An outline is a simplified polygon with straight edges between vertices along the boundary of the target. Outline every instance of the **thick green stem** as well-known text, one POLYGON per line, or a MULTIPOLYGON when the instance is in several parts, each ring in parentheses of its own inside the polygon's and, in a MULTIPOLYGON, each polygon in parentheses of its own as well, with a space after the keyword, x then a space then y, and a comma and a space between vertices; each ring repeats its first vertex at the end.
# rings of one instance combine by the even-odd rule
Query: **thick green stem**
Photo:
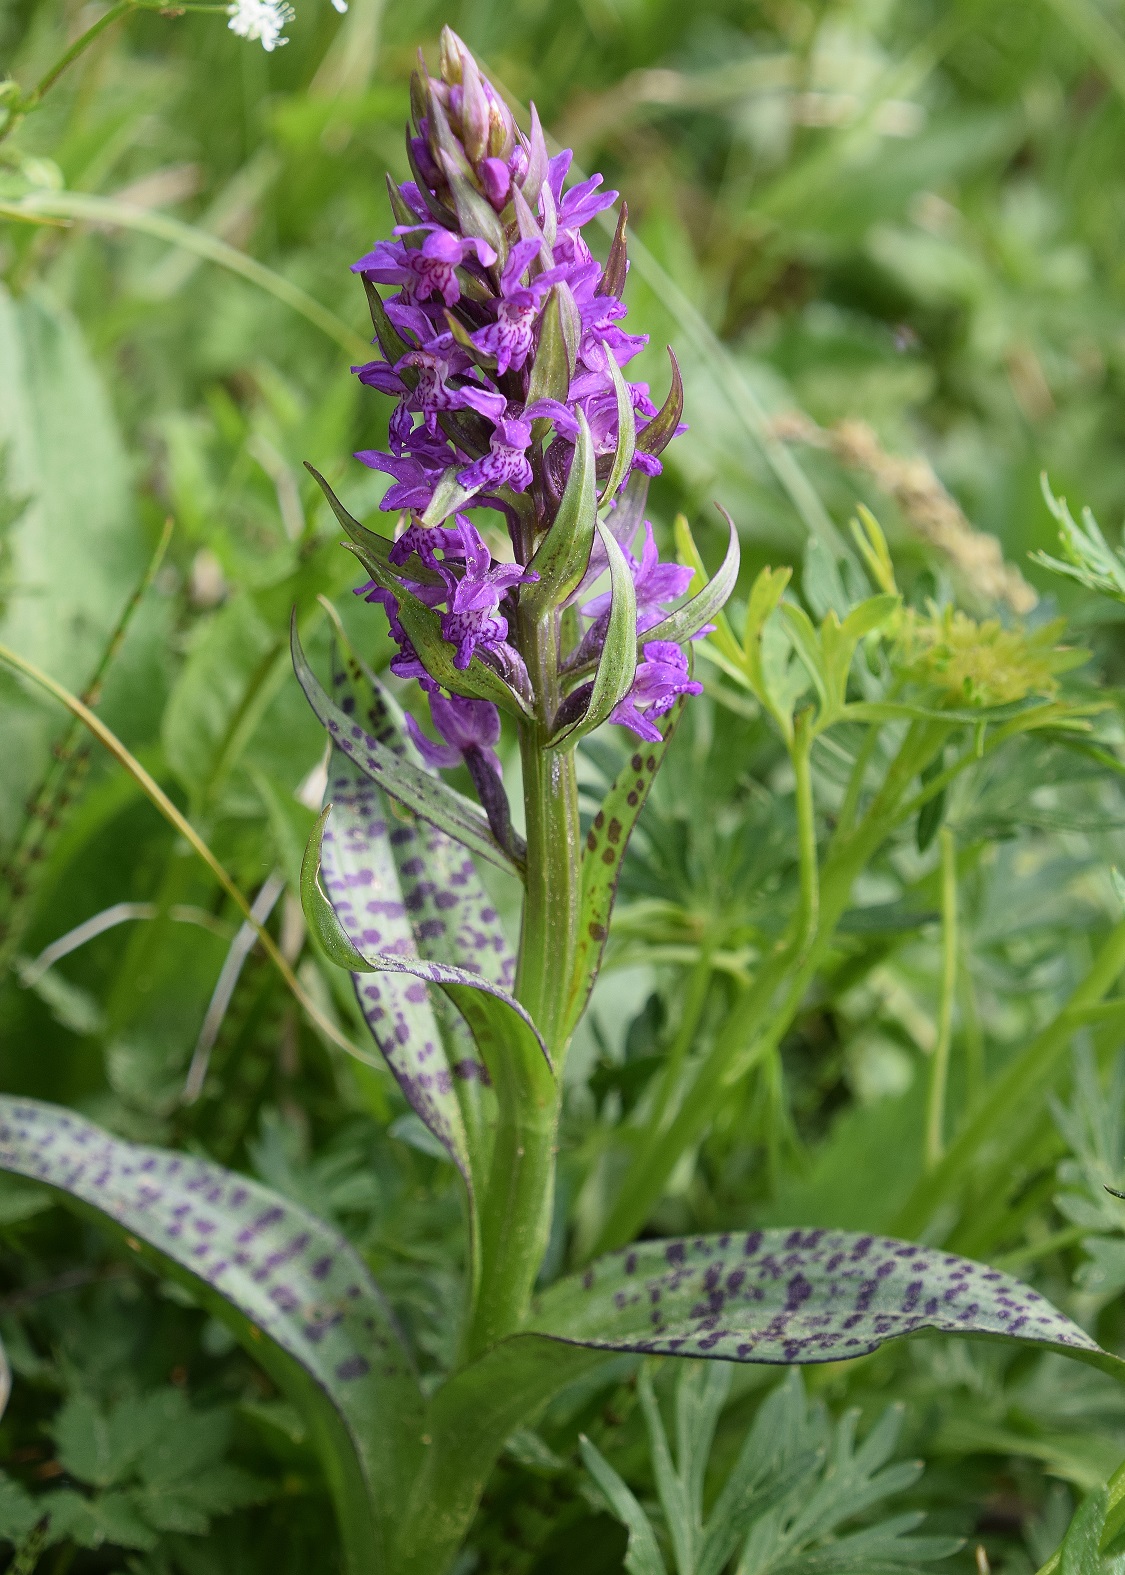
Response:
POLYGON ((553 1060, 554 1076, 539 1057, 506 1056, 494 1075, 498 1104, 498 1120, 490 1169, 481 1205, 480 1290, 467 1334, 466 1355, 475 1355, 519 1327, 525 1317, 549 1235, 554 1179, 559 1096, 558 1080, 566 1050, 566 1014, 574 966, 579 905, 581 841, 574 753, 548 750, 546 744, 558 700, 557 629, 552 616, 521 625, 521 647, 540 700, 541 715, 521 730, 527 849, 527 882, 515 993, 536 1024, 553 1060))

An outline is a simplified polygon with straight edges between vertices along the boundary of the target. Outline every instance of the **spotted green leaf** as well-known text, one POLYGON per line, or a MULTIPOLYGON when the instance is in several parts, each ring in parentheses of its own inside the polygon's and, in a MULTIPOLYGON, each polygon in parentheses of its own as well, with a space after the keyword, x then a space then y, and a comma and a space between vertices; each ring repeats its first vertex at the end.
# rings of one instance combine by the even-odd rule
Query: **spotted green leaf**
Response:
POLYGON ((293 661, 297 678, 315 714, 326 728, 335 748, 352 760, 358 769, 391 797, 493 864, 510 872, 520 873, 510 854, 497 843, 482 812, 473 803, 424 770, 399 757, 373 737, 336 705, 315 677, 301 647, 294 620, 291 633, 293 661))
POLYGON ((197 1157, 124 1142, 71 1112, 34 1100, 0 1097, 0 1169, 44 1183, 82 1211, 91 1211, 151 1266, 186 1285, 212 1313, 224 1321, 304 1412, 325 1463, 355 1575, 377 1568, 417 1456, 422 1394, 390 1314, 362 1259, 343 1237, 306 1210, 253 1181, 197 1157))
POLYGON ((589 829, 582 858, 581 907, 574 973, 568 1007, 567 1032, 572 1032, 585 1008, 604 953, 621 865, 630 838, 684 708, 682 697, 659 722, 664 735, 660 743, 639 745, 617 775, 589 829))
POLYGON ((571 1277, 547 1291, 530 1323, 535 1331, 579 1344, 608 1349, 764 1363, 820 1363, 867 1354, 888 1340, 923 1329, 1015 1339, 1063 1351, 1120 1375, 1125 1367, 1034 1290, 996 1269, 928 1247, 880 1237, 827 1230, 773 1229, 669 1241, 647 1241, 597 1260, 582 1275, 571 1277))

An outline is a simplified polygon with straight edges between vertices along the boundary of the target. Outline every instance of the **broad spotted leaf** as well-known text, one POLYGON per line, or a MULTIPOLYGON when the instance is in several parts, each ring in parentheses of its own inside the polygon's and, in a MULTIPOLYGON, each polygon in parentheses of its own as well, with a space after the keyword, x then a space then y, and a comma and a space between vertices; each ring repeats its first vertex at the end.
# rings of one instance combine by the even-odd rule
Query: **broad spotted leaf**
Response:
MULTIPOLYGON (((472 1190, 473 1174, 485 1158, 489 1074, 473 1039, 492 1041, 495 1031, 480 991, 496 988, 506 1002, 516 967, 495 909, 464 849, 426 822, 395 806, 341 754, 335 751, 325 797, 332 805, 320 856, 326 890, 347 938, 373 964, 381 957, 380 971, 352 971, 357 996, 374 1036, 413 1108, 450 1154, 472 1190), (393 968, 412 958, 423 964, 414 978, 396 977, 393 968), (427 991, 425 977, 441 985, 446 993, 427 991)), ((333 662, 334 694, 342 714, 359 720, 373 739, 399 757, 407 745, 393 707, 375 677, 351 655, 333 662)), ((521 1020, 515 1031, 526 1048, 528 1025, 521 1020)))
POLYGON ((995 1269, 935 1249, 875 1236, 826 1230, 777 1229, 680 1240, 643 1242, 598 1260, 584 1272, 549 1289, 531 1320, 533 1330, 570 1342, 609 1349, 765 1363, 818 1363, 864 1355, 890 1339, 924 1329, 1016 1339, 1058 1349, 1120 1374, 1125 1367, 1028 1286, 995 1269))
MULTIPOLYGON (((389 954, 417 957, 415 936, 405 904, 389 839, 400 829, 390 823, 386 797, 338 750, 333 753, 326 796, 332 804, 321 845, 320 875, 323 888, 344 932, 359 953, 381 949, 389 954)), ((455 1084, 457 1079, 479 1078, 485 1069, 475 1052, 461 1064, 450 1061, 426 983, 413 976, 352 970, 352 978, 359 1004, 373 1036, 410 1105, 448 1153, 473 1193, 473 1178, 468 1135, 455 1084)))
POLYGON ((296 676, 314 712, 328 732, 334 746, 351 759, 360 770, 390 796, 490 862, 507 871, 520 873, 509 854, 497 843, 480 808, 429 773, 399 757, 365 731, 355 720, 348 717, 327 695, 313 673, 301 648, 294 619, 291 630, 291 645, 296 676))
POLYGON ((635 750, 615 779, 588 831, 582 862, 581 907, 576 957, 567 1018, 567 1033, 572 1033, 586 1006, 605 948, 621 865, 630 837, 685 706, 681 697, 661 721, 663 737, 659 744, 644 743, 635 750))
POLYGON ((45 1183, 72 1204, 94 1212, 154 1267, 189 1285, 200 1301, 227 1324, 305 1412, 321 1450, 357 1574, 366 1558, 378 1567, 378 1538, 387 1536, 415 1461, 421 1409, 421 1392, 390 1314, 361 1257, 345 1239, 315 1216, 260 1184, 197 1157, 125 1143, 73 1113, 38 1101, 0 1096, 0 1168, 45 1183))

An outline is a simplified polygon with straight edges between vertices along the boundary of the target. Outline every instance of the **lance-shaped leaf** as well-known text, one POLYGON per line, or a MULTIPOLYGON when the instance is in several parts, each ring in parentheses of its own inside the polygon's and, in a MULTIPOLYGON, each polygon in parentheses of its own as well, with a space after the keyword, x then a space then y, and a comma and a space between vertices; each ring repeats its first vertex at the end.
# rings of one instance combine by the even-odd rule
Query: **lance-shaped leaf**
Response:
POLYGON ((618 432, 617 443, 609 475, 601 496, 603 503, 615 498, 622 484, 630 473, 636 448, 637 433, 631 392, 607 343, 602 341, 606 365, 614 385, 618 432))
MULTIPOLYGON (((412 348, 398 333, 388 315, 374 282, 364 273, 362 277, 373 327, 378 345, 389 365, 393 366, 412 348)), ((415 368, 404 368, 400 375, 406 381, 416 382, 417 374, 415 368)), ((415 215, 407 222, 416 222, 415 215)))
MULTIPOLYGON (((336 908, 341 906, 354 925, 357 921, 344 884, 326 874, 323 886, 313 881, 320 873, 320 848, 315 840, 331 817, 331 806, 327 806, 307 851, 302 882, 302 895, 312 929, 332 960, 354 972, 403 974, 441 987, 467 1020, 478 1044, 488 1053, 505 1054, 514 1044, 522 1055, 534 1045, 550 1068, 550 1054, 525 1008, 500 984, 465 967, 403 953, 375 951, 374 947, 357 945, 336 908), (326 888, 334 884, 337 890, 330 897, 326 888)), ((366 868, 360 870, 361 878, 369 872, 366 868)))
POLYGON ((607 1256, 547 1291, 530 1321, 531 1329, 566 1341, 608 1349, 778 1364, 827 1362, 868 1354, 885 1341, 921 1330, 993 1336, 1048 1346, 1123 1377, 1125 1363, 1108 1353, 1035 1291, 1002 1271, 936 1249, 881 1237, 830 1230, 773 1229, 669 1241, 647 1241, 607 1256))
MULTIPOLYGON (((566 400, 576 363, 581 327, 581 322, 573 295, 565 282, 552 287, 547 299, 540 324, 538 344, 533 364, 525 403, 529 406, 538 400, 548 398, 562 402, 566 400)), ((546 418, 540 418, 544 431, 548 423, 546 418)))
POLYGON ((149 1265, 186 1285, 208 1310, 225 1322, 303 1411, 323 1457, 348 1550, 350 1575, 385 1569, 389 1537, 420 1452, 422 1397, 416 1379, 389 1312, 362 1259, 346 1240, 312 1214, 257 1183, 197 1157, 123 1142, 73 1113, 38 1101, 0 1096, 0 1168, 47 1184, 65 1201, 95 1214, 149 1265))
POLYGON ((675 435, 682 417, 684 398, 682 380, 677 359, 672 349, 669 345, 667 351, 671 362, 672 372, 670 391, 664 404, 658 412, 637 434, 636 445, 640 451, 653 455, 659 455, 675 435))
POLYGON ((736 584, 740 560, 740 547, 736 528, 732 519, 720 505, 720 509, 728 523, 729 537, 727 552, 718 571, 697 594, 640 637, 643 642, 665 640, 681 644, 713 620, 728 599, 736 584))
POLYGON ((328 789, 332 797, 315 829, 302 865, 301 901, 310 930, 331 961, 351 972, 356 995, 371 1033, 411 1107, 442 1145, 462 1175, 472 1201, 475 1197, 474 1157, 456 1082, 488 1075, 475 1053, 462 1064, 452 1064, 426 986, 415 978, 372 974, 360 949, 364 943, 398 948, 410 955, 416 947, 392 856, 387 799, 340 752, 333 753, 328 789))
POLYGON ((296 676, 315 714, 329 733, 335 747, 355 763, 361 771, 391 797, 499 868, 521 875, 521 869, 495 839, 484 816, 474 804, 429 773, 401 758, 374 738, 332 701, 312 672, 298 640, 295 620, 290 635, 296 676))
POLYGON ((610 295, 620 298, 626 281, 628 267, 626 233, 628 218, 627 202, 622 201, 620 215, 603 274, 595 291, 595 295, 610 295))
MULTIPOLYGON (((390 539, 370 529, 354 518, 341 502, 326 479, 306 460, 305 467, 317 482, 338 521, 355 545, 356 555, 369 570, 376 564, 385 569, 392 569, 389 555, 393 544, 390 539)), ((442 584, 440 575, 423 563, 417 553, 412 553, 404 564, 395 566, 396 571, 413 581, 431 584, 442 584)))
POLYGON ((583 736, 601 725, 630 690, 636 672, 636 594, 632 574, 623 552, 612 532, 599 521, 595 521, 595 528, 607 556, 610 577, 611 601, 605 639, 584 713, 581 718, 558 731, 550 740, 550 747, 572 746, 583 736))
POLYGON ((576 590, 586 573, 593 542, 597 510, 595 453, 585 412, 578 407, 579 431, 569 474, 555 519, 529 565, 540 577, 526 584, 520 590, 520 605, 533 617, 540 617, 559 605, 576 590))
POLYGON ((446 690, 467 697, 488 700, 514 716, 521 717, 531 715, 530 703, 509 686, 475 654, 466 669, 456 667, 453 660, 454 648, 442 634, 439 615, 405 588, 398 576, 403 572, 364 555, 363 564, 380 587, 391 592, 396 601, 398 619, 427 670, 446 690))
MULTIPOLYGON (((324 841, 313 835, 302 870, 302 899, 318 939, 337 963, 351 970, 357 997, 374 1036, 411 1104, 463 1173, 471 1193, 485 1154, 485 1091, 491 1078, 477 1046, 491 1052, 497 1029, 487 1008, 476 998, 482 988, 498 987, 505 1001, 516 967, 494 907, 465 851, 429 824, 393 810, 384 796, 342 754, 334 753, 327 786, 324 841), (414 956, 430 965, 420 977, 436 982, 435 971, 451 965, 449 1001, 389 967, 373 972, 366 954, 375 949, 401 959, 414 956), (318 864, 327 895, 315 888, 318 864)), ((333 683, 342 711, 362 721, 376 741, 397 754, 407 746, 393 703, 374 676, 350 653, 345 661, 333 660, 333 683)), ((531 1043, 522 1023, 519 1031, 525 1051, 531 1043)))
POLYGON ((664 736, 659 744, 647 743, 631 755, 614 781, 588 831, 582 859, 580 912, 574 972, 567 1014, 567 1033, 572 1033, 584 1011, 604 954, 622 861, 632 833, 686 704, 682 696, 659 722, 664 736))

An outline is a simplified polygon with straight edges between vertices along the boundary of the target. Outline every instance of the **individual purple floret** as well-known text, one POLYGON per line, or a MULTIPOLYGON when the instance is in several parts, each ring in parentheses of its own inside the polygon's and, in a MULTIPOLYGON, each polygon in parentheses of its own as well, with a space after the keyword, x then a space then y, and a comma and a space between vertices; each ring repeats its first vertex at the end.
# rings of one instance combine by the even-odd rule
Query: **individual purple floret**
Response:
POLYGON ((629 728, 644 740, 658 743, 662 736, 653 719, 670 710, 679 695, 697 695, 703 692, 701 684, 690 679, 687 658, 680 646, 670 641, 653 641, 644 645, 644 660, 638 664, 633 685, 629 693, 613 711, 610 720, 629 728))
POLYGON ((429 696, 431 717, 437 731, 446 742, 442 744, 435 743, 424 734, 415 719, 408 715, 406 721, 410 736, 426 763, 437 769, 450 769, 460 765, 470 750, 478 750, 497 776, 501 776, 501 766, 494 748, 500 737, 501 725, 497 707, 488 702, 457 697, 447 698, 438 692, 429 696))
POLYGON ((605 264, 595 258, 582 231, 618 199, 597 174, 566 188, 572 154, 549 156, 537 113, 525 135, 460 40, 443 31, 440 75, 415 74, 408 151, 413 179, 391 188, 395 228, 352 266, 365 279, 375 330, 376 358, 353 369, 363 383, 395 399, 386 449, 362 450, 357 458, 391 477, 381 507, 406 512, 393 546, 358 593, 385 606, 398 650, 391 671, 423 683, 442 745, 413 734, 427 763, 445 769, 465 760, 495 798, 499 712, 484 696, 511 695, 510 709, 563 742, 608 718, 650 741, 661 736, 656 724, 680 695, 698 694, 683 647, 705 620, 677 624, 678 643, 659 639, 634 652, 612 618, 605 538, 592 531, 593 495, 585 492, 582 558, 551 582, 563 586, 552 605, 544 589, 525 618, 520 598, 541 579, 534 559, 553 530, 579 530, 573 502, 565 514, 570 526, 555 523, 572 475, 590 471, 604 523, 621 548, 635 588, 637 637, 661 624, 689 590, 693 571, 661 560, 643 507, 646 479, 660 471, 662 450, 681 428, 682 391, 675 363, 669 399, 658 409, 645 382, 624 380, 623 371, 648 344, 647 336, 627 331, 625 210, 605 264), (511 541, 511 557, 495 558, 474 520, 486 509, 501 519, 511 541), (416 612, 402 625, 403 595, 410 595, 433 615, 427 644, 416 612), (595 680, 612 623, 614 688, 595 680), (383 302, 378 286, 397 287, 383 302), (439 662, 433 641, 448 647, 439 662))
POLYGON ((372 251, 352 265, 352 271, 364 273, 378 282, 400 284, 409 299, 422 300, 432 296, 440 296, 446 306, 454 306, 462 293, 455 269, 471 254, 484 267, 496 262, 496 252, 480 238, 455 236, 441 226, 433 223, 412 226, 397 225, 394 232, 397 236, 427 232, 421 246, 412 248, 402 243, 379 242, 372 251))

